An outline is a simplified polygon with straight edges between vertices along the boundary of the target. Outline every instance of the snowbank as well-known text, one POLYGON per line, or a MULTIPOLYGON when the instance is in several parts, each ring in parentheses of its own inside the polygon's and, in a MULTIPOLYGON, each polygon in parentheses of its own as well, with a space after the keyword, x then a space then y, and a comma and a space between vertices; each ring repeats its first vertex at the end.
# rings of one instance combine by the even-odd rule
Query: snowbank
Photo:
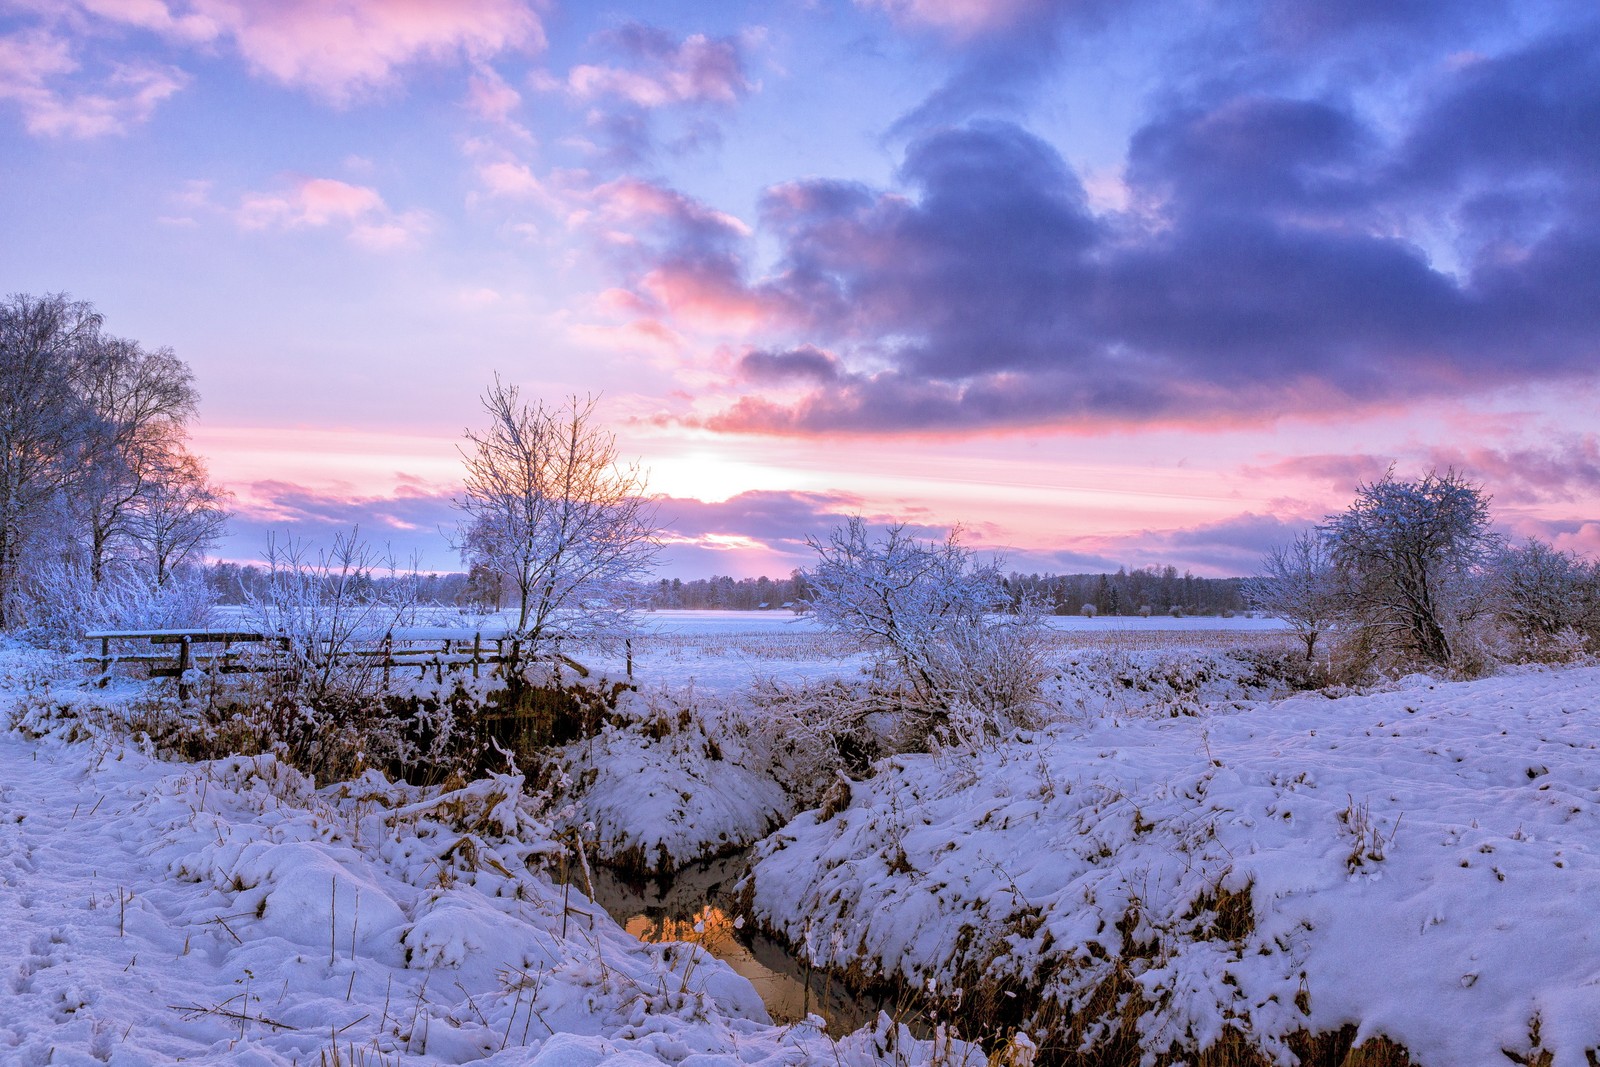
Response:
POLYGON ((1582 1067, 1600 1046, 1600 941, 1592 922, 1600 890, 1600 669, 1521 673, 1455 685, 1414 679, 1391 693, 1332 700, 1316 695, 1198 717, 1104 721, 1085 729, 1063 725, 987 752, 892 758, 835 813, 806 812, 760 845, 746 893, 755 918, 830 968, 963 992, 968 1008, 1006 1006, 1007 990, 1059 1044, 1124 1044, 1136 1058, 1211 1046, 1230 1030, 1285 1065, 1300 1037, 1354 1027, 1356 1043, 1384 1034, 1425 1064, 1539 1062, 1582 1067))
POLYGON ((663 692, 625 694, 619 709, 623 724, 607 724, 597 736, 568 745, 558 754, 556 791, 559 824, 593 843, 597 857, 622 870, 639 875, 665 873, 751 844, 793 816, 796 807, 780 782, 772 753, 753 733, 710 701, 696 700, 692 689, 673 695, 663 692))

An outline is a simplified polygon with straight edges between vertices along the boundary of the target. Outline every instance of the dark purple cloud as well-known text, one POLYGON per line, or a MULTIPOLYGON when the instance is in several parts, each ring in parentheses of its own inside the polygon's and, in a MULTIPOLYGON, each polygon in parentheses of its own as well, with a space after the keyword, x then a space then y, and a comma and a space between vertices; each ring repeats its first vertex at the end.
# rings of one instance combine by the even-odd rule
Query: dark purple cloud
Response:
POLYGON ((752 350, 744 354, 739 361, 739 372, 746 379, 759 385, 796 380, 808 380, 822 384, 836 379, 840 373, 838 359, 812 345, 803 345, 797 348, 785 351, 770 351, 752 350))
POLYGON ((714 535, 746 538, 769 545, 803 546, 808 536, 825 536, 827 532, 861 510, 862 500, 849 494, 788 491, 748 491, 720 502, 707 502, 692 498, 668 497, 660 500, 658 516, 668 534, 684 538, 699 539, 714 535))
POLYGON ((331 548, 335 535, 347 535, 355 527, 363 540, 388 554, 398 566, 407 567, 414 558, 422 570, 460 570, 459 556, 448 545, 460 514, 452 508, 450 496, 421 489, 402 490, 388 497, 359 496, 313 489, 281 481, 252 482, 240 495, 232 510, 225 539, 217 554, 224 559, 243 561, 263 559, 270 538, 291 536, 323 548, 331 548))
POLYGON ((1129 210, 1093 209, 1078 176, 1056 148, 1014 122, 978 121, 925 134, 907 146, 894 190, 818 178, 770 188, 762 202, 760 226, 782 249, 773 269, 757 275, 747 249, 695 238, 657 243, 641 284, 667 313, 740 307, 771 339, 738 368, 745 382, 810 381, 814 387, 794 403, 748 394, 707 424, 720 429, 783 433, 945 431, 1009 425, 1264 422, 1285 413, 1343 412, 1533 381, 1593 380, 1600 355, 1600 29, 1590 25, 1479 58, 1454 58, 1430 73, 1404 120, 1378 120, 1345 97, 1254 90, 1197 101, 1167 101, 1130 139, 1125 175, 1129 210), (804 351, 827 358, 782 360, 774 354, 804 351))

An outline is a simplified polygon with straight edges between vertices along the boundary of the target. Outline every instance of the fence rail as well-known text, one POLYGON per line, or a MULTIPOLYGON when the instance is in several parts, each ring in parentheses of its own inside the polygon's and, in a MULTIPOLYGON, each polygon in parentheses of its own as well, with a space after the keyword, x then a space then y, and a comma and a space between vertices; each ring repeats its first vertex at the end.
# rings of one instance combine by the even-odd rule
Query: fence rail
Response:
MULTIPOLYGON (((249 630, 196 628, 192 629, 96 630, 85 633, 84 639, 99 642, 99 652, 81 658, 100 667, 94 683, 102 687, 108 684, 112 669, 121 664, 147 664, 146 678, 177 678, 180 700, 189 698, 191 671, 214 673, 270 673, 287 669, 294 645, 289 636, 249 630), (153 651, 124 651, 114 645, 143 642, 153 651), (221 645, 220 651, 205 647, 221 645)), ((456 631, 435 627, 399 628, 340 641, 338 655, 382 670, 386 688, 393 672, 415 668, 423 679, 431 668, 441 683, 447 671, 470 669, 475 678, 484 667, 498 673, 505 664, 523 662, 519 638, 502 632, 456 631)), ((551 656, 585 675, 589 673, 580 663, 562 654, 558 638, 551 656)), ((632 640, 625 641, 627 678, 633 677, 632 640)), ((318 653, 326 653, 335 642, 323 639, 318 653)))

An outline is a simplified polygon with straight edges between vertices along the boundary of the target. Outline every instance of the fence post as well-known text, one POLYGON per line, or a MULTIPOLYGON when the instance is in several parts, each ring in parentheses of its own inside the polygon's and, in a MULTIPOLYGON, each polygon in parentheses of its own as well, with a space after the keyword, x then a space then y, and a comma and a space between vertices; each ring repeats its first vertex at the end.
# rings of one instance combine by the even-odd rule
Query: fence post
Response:
POLYGON ((383 657, 382 668, 383 687, 386 692, 390 689, 393 646, 392 629, 386 631, 382 646, 383 657))
POLYGON ((633 657, 631 645, 631 638, 625 638, 626 667, 626 675, 630 682, 633 678, 633 657))
POLYGON ((105 688, 109 682, 109 671, 111 666, 110 647, 110 637, 102 637, 100 641, 101 645, 101 676, 97 684, 99 688, 105 688))
POLYGON ((474 633, 472 667, 472 673, 474 678, 479 678, 479 665, 481 661, 481 630, 474 633))
POLYGON ((190 693, 190 687, 187 681, 187 673, 191 665, 191 635, 185 634, 180 637, 179 649, 178 676, 179 681, 178 690, 180 701, 186 701, 190 693))

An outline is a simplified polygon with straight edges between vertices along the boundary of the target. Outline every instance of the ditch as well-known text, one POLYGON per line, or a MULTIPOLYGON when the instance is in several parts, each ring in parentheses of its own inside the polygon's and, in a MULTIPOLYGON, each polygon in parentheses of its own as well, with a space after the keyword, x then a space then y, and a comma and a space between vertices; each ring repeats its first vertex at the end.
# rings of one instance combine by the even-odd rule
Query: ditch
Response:
MULTIPOLYGON (((745 871, 747 852, 740 852, 687 867, 670 876, 642 881, 626 878, 601 865, 592 865, 593 899, 630 934, 648 943, 679 941, 697 943, 752 983, 775 1022, 785 1024, 800 1022, 810 1013, 825 1019, 828 1033, 837 1037, 874 1022, 880 1009, 895 1015, 894 1002, 859 997, 846 989, 842 981, 827 971, 813 968, 778 942, 744 926, 736 911, 734 886, 745 871)), ((567 880, 576 888, 589 892, 582 870, 575 863, 567 870, 567 880)))

